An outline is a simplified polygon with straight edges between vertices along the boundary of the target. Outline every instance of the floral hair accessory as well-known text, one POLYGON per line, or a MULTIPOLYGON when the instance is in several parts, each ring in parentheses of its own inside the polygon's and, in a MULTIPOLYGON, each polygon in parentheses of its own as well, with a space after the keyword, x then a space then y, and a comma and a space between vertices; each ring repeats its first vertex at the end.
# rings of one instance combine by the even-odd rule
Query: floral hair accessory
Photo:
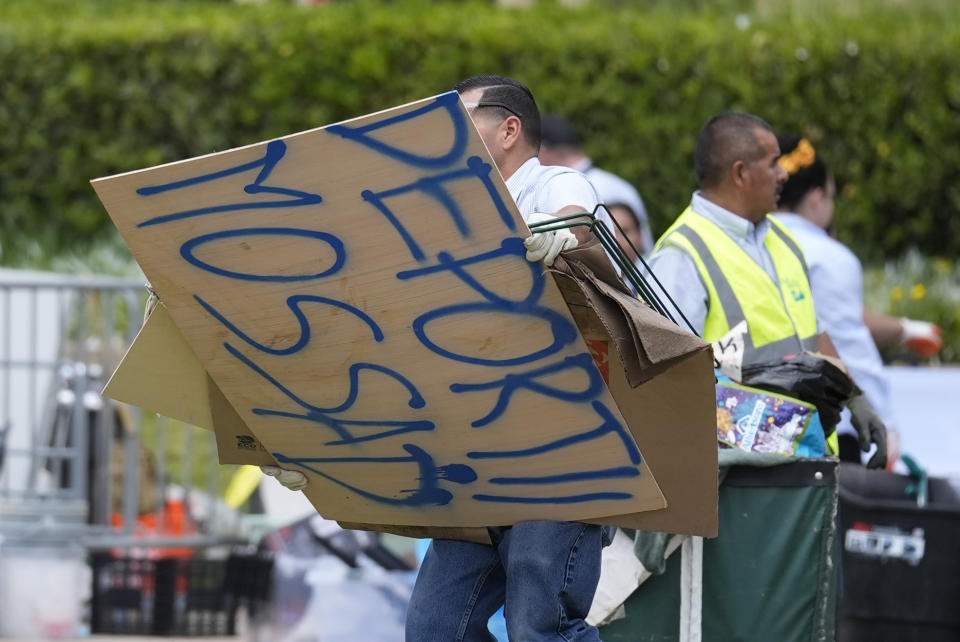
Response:
POLYGON ((802 138, 798 143, 794 150, 778 159, 780 166, 784 168, 790 177, 802 169, 808 167, 814 163, 816 159, 816 153, 814 147, 806 138, 802 138))

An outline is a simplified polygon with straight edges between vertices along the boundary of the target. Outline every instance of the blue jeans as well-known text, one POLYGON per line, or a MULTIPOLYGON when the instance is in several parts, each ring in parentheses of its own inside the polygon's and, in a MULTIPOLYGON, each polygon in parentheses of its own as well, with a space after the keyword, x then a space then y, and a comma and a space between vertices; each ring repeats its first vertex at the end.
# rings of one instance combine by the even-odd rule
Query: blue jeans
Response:
POLYGON ((602 543, 602 527, 572 522, 524 521, 504 530, 493 546, 453 540, 434 540, 421 566, 408 609, 406 624, 406 642, 489 642, 494 639, 487 629, 488 618, 504 604, 509 640, 519 642, 600 642, 598 630, 585 622, 599 579, 602 543))

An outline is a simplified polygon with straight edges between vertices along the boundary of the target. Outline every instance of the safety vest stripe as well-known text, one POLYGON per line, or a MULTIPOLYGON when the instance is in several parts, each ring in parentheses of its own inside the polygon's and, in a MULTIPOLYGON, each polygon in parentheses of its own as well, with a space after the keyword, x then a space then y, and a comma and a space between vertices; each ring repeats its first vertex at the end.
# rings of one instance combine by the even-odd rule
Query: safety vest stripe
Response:
MULTIPOLYGON (((781 226, 782 224, 773 217, 770 217, 771 221, 771 228, 784 243, 794 254, 797 258, 809 283, 809 269, 804 254, 794 238, 781 226)), ((804 349, 815 352, 819 351, 818 336, 816 333, 800 340, 804 349)))
POLYGON ((684 224, 676 228, 675 232, 684 236, 691 244, 699 255, 717 292, 722 309, 727 319, 727 328, 732 328, 742 321, 747 319, 729 281, 700 235, 688 225, 684 224))
POLYGON ((752 363, 779 362, 786 356, 813 349, 808 344, 807 340, 803 340, 794 334, 783 339, 766 344, 758 348, 754 346, 753 351, 745 361, 752 363))
POLYGON ((809 279, 809 270, 802 251, 793 238, 786 233, 777 223, 771 221, 770 229, 774 232, 795 255, 801 264, 804 272, 809 279))

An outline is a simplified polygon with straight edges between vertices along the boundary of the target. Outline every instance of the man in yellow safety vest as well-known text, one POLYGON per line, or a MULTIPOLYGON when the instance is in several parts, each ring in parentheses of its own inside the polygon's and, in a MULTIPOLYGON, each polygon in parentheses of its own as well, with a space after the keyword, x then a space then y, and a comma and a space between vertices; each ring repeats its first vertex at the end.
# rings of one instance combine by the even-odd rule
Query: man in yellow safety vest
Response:
MULTIPOLYGON (((706 341, 734 345, 734 372, 749 366, 772 363, 807 350, 816 352, 818 345, 817 319, 805 260, 799 245, 787 228, 768 213, 776 209, 782 185, 788 176, 778 162, 780 151, 774 131, 764 120, 751 114, 730 112, 716 116, 704 126, 698 137, 695 155, 695 168, 700 188, 693 196, 689 206, 659 240, 651 262, 652 268, 691 325, 706 341)), ((886 457, 885 428, 862 394, 849 404, 865 451, 874 443, 878 450, 869 465, 883 467, 886 457)))

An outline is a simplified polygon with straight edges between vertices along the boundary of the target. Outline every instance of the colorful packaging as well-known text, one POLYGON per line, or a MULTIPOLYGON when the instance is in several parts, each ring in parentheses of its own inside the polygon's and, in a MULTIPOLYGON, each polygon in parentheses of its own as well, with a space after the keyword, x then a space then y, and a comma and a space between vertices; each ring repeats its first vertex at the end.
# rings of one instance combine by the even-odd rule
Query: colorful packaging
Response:
POLYGON ((812 405, 787 396, 720 380, 716 387, 718 441, 724 445, 754 452, 765 452, 789 455, 796 454, 798 445, 816 413, 816 408, 812 405))

